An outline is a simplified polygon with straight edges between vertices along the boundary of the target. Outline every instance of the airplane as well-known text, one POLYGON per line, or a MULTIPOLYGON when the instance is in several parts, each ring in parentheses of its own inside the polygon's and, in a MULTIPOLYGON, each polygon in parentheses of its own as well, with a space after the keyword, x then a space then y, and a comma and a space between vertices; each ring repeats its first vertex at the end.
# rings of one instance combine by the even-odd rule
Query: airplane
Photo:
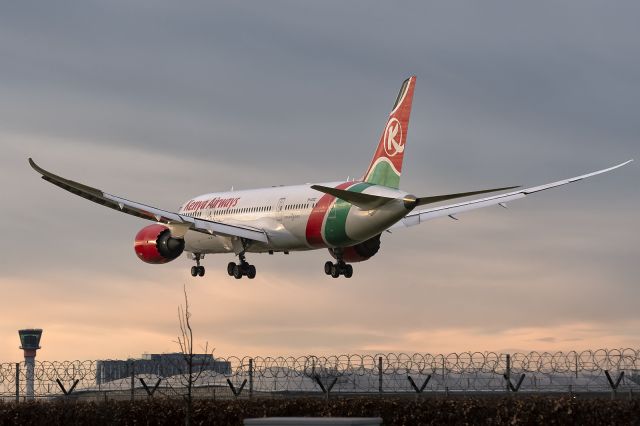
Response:
POLYGON ((412 76, 404 81, 390 113, 371 162, 361 179, 324 183, 242 190, 204 194, 188 200, 175 212, 164 210, 107 193, 100 190, 56 175, 40 167, 29 157, 29 164, 45 180, 72 193, 115 210, 156 222, 141 229, 135 237, 134 248, 139 260, 151 264, 163 264, 174 260, 185 252, 196 263, 191 269, 191 276, 204 276, 205 269, 201 262, 205 255, 217 253, 235 254, 240 261, 227 263, 228 276, 255 278, 257 269, 246 260, 247 253, 272 253, 327 249, 335 261, 326 261, 323 271, 335 279, 341 276, 349 278, 353 275, 352 263, 366 261, 378 253, 382 234, 386 231, 417 225, 435 218, 448 216, 454 220, 459 213, 495 205, 506 207, 506 203, 529 195, 575 182, 622 167, 633 160, 587 174, 543 185, 522 189, 512 186, 448 194, 418 197, 399 189, 416 78, 412 76), (510 191, 499 194, 446 205, 428 206, 443 201, 500 191, 510 191))

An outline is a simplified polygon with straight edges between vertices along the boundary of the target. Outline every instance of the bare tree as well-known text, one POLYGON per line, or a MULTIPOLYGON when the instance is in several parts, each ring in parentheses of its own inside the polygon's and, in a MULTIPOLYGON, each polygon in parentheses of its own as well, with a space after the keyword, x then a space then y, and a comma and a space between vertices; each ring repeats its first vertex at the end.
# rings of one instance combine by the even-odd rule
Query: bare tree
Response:
POLYGON ((212 354, 215 349, 209 350, 209 343, 205 342, 202 353, 198 354, 194 353, 194 346, 193 331, 190 320, 191 318, 191 313, 189 309, 188 295, 186 285, 184 287, 184 306, 178 306, 178 314, 180 334, 175 341, 178 345, 186 366, 186 372, 182 376, 182 384, 187 391, 183 396, 186 404, 185 425, 190 426, 192 417, 192 410, 193 392, 194 386, 205 370, 212 369, 208 362, 213 360, 212 354))

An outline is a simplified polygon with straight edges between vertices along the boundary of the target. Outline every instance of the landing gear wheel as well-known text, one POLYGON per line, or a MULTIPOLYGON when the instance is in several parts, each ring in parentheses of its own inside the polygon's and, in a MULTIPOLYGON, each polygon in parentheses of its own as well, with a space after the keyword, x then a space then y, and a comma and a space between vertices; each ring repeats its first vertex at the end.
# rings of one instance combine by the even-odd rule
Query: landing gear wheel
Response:
POLYGON ((330 275, 334 278, 338 278, 341 274, 346 278, 351 278, 353 275, 353 268, 351 264, 347 264, 340 258, 336 263, 334 263, 327 261, 324 266, 324 270, 326 275, 330 275))
POLYGON ((239 263, 229 262, 227 266, 227 271, 229 275, 237 279, 241 279, 243 276, 247 276, 250 279, 254 279, 256 276, 256 270, 255 266, 251 265, 246 260, 245 253, 244 251, 238 254, 239 259, 239 263))
POLYGON ((340 276, 341 272, 339 268, 339 265, 335 264, 332 264, 331 275, 333 278, 337 278, 340 276))
POLYGON ((246 274, 249 279, 254 279, 256 275, 256 270, 255 266, 251 265, 248 265, 247 269, 246 274))
POLYGON ((205 272, 205 267, 200 265, 200 261, 205 256, 199 253, 195 253, 194 252, 193 257, 196 262, 196 265, 191 267, 191 274, 193 277, 200 276, 200 277, 204 276, 205 272))
POLYGON ((353 274, 353 269, 352 265, 348 264, 346 264, 344 268, 343 274, 345 278, 351 278, 353 274))
POLYGON ((234 264, 233 276, 237 279, 241 279, 243 275, 243 272, 240 265, 234 264))

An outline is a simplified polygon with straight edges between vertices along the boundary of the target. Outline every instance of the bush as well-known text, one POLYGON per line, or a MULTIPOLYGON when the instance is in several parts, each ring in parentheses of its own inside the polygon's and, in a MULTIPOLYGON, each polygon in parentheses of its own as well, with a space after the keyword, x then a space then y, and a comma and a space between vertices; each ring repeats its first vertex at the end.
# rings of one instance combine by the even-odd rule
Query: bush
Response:
MULTIPOLYGON (((241 425, 244 418, 280 416, 329 416, 382 417, 385 425, 474 424, 636 424, 640 421, 640 400, 576 399, 568 397, 528 396, 496 397, 424 397, 419 399, 408 397, 373 397, 335 398, 328 401, 318 398, 215 400, 196 400, 193 404, 193 425, 241 425)), ((111 400, 99 402, 66 401, 14 403, 0 402, 0 424, 5 425, 23 424, 28 425, 175 425, 184 423, 184 402, 179 399, 152 399, 132 402, 111 400)))

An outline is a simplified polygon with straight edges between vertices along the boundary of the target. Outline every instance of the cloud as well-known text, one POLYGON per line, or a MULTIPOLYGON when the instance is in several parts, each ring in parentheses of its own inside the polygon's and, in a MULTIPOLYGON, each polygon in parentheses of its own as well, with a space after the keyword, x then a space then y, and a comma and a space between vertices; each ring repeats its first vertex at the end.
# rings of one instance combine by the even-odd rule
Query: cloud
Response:
POLYGON ((638 229, 637 165, 499 208, 462 214, 459 223, 444 219, 382 237, 382 251, 370 261, 355 265, 352 280, 331 280, 321 272, 327 251, 249 257, 258 268, 257 280, 230 280, 224 270, 231 256, 206 256, 207 276, 192 280, 184 257, 161 267, 143 264, 133 255, 132 238, 145 223, 73 196, 39 179, 25 161, 30 156, 53 172, 128 198, 172 210, 196 194, 229 189, 342 179, 364 171, 402 79, 414 72, 418 77, 402 187, 420 196, 511 184, 534 185, 595 170, 638 155, 640 72, 636 2, 621 2, 614 9, 595 2, 515 4, 501 2, 428 4, 309 3, 160 3, 143 1, 46 5, 21 2, 5 6, 0 17, 0 92, 0 168, 3 246, 0 259, 2 321, 0 359, 18 359, 16 329, 27 326, 44 327, 42 357, 62 359, 116 357, 173 350, 183 283, 188 285, 199 335, 223 354, 282 354, 320 352, 569 349, 602 346, 636 346, 638 229))

